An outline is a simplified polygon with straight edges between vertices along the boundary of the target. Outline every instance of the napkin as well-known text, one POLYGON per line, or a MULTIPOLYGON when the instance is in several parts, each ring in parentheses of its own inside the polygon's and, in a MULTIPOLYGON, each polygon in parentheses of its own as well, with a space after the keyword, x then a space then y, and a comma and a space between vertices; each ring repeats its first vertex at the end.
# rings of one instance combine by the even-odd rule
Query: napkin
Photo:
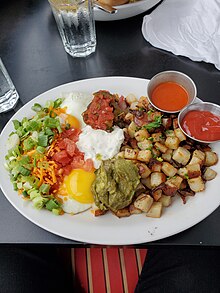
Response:
POLYGON ((145 39, 154 46, 171 52, 177 55, 180 55, 188 57, 194 61, 203 61, 214 64, 220 71, 220 0, 164 0, 161 5, 150 14, 144 17, 142 27, 142 33, 145 39))

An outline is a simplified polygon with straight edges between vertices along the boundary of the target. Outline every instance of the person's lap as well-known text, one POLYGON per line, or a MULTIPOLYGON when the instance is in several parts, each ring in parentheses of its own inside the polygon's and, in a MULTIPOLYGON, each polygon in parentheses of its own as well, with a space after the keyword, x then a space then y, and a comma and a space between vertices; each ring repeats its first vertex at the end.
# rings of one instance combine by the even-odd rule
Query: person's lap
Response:
POLYGON ((220 268, 220 250, 203 248, 199 247, 195 248, 183 248, 179 247, 173 248, 162 248, 149 249, 142 271, 139 281, 136 288, 135 293, 140 293, 144 292, 149 293, 206 293, 215 293, 220 292, 220 280, 219 276, 220 268))
POLYGON ((40 293, 61 292, 66 293, 73 292, 72 287, 72 282, 67 273, 67 271, 60 260, 57 249, 52 246, 36 247, 2 246, 0 249, 0 293, 40 293))

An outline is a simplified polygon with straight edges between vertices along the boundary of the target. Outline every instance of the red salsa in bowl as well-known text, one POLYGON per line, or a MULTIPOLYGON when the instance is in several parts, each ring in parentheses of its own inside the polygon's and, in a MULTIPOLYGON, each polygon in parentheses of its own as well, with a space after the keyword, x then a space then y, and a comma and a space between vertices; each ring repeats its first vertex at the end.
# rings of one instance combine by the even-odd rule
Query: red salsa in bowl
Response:
POLYGON ((220 106, 210 103, 196 103, 192 104, 180 112, 178 117, 178 121, 179 125, 185 134, 191 138, 200 142, 209 143, 215 142, 220 140, 220 106))

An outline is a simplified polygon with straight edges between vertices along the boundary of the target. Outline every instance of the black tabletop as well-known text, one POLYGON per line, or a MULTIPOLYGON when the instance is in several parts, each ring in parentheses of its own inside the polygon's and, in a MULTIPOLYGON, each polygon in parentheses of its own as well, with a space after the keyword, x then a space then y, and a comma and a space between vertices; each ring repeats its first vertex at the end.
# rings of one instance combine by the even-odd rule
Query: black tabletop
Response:
MULTIPOLYGON (((7 113, 0 114, 0 132, 16 110, 41 93, 56 86, 69 82, 82 79, 105 76, 129 76, 149 79, 158 72, 166 70, 177 70, 186 73, 195 81, 198 91, 198 96, 204 100, 220 104, 220 73, 213 65, 202 62, 194 62, 185 57, 176 56, 171 53, 153 47, 143 39, 141 31, 142 20, 146 13, 128 19, 111 22, 96 22, 97 46, 96 53, 86 58, 73 58, 65 52, 49 5, 46 0, 24 0, 14 1, 0 0, 0 55, 20 95, 20 99, 15 109, 7 113)), ((83 245, 52 234, 33 224, 21 215, 13 208, 0 190, 0 244, 7 244, 17 243, 22 244, 50 244, 83 245)), ((220 230, 218 226, 220 219, 220 207, 200 223, 189 229, 176 235, 147 245, 199 245, 220 246, 220 230)))

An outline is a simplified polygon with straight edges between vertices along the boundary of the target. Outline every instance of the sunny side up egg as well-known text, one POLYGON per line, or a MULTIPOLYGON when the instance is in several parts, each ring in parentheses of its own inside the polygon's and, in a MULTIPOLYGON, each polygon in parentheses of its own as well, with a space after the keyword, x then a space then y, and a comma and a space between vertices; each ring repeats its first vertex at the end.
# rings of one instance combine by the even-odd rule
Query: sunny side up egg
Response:
POLYGON ((76 214, 84 211, 92 207, 93 201, 94 203, 93 196, 91 190, 91 186, 95 178, 94 172, 88 172, 84 170, 80 169, 73 169, 69 175, 65 177, 63 184, 60 187, 58 191, 58 195, 62 202, 62 207, 65 213, 69 213, 76 214))

